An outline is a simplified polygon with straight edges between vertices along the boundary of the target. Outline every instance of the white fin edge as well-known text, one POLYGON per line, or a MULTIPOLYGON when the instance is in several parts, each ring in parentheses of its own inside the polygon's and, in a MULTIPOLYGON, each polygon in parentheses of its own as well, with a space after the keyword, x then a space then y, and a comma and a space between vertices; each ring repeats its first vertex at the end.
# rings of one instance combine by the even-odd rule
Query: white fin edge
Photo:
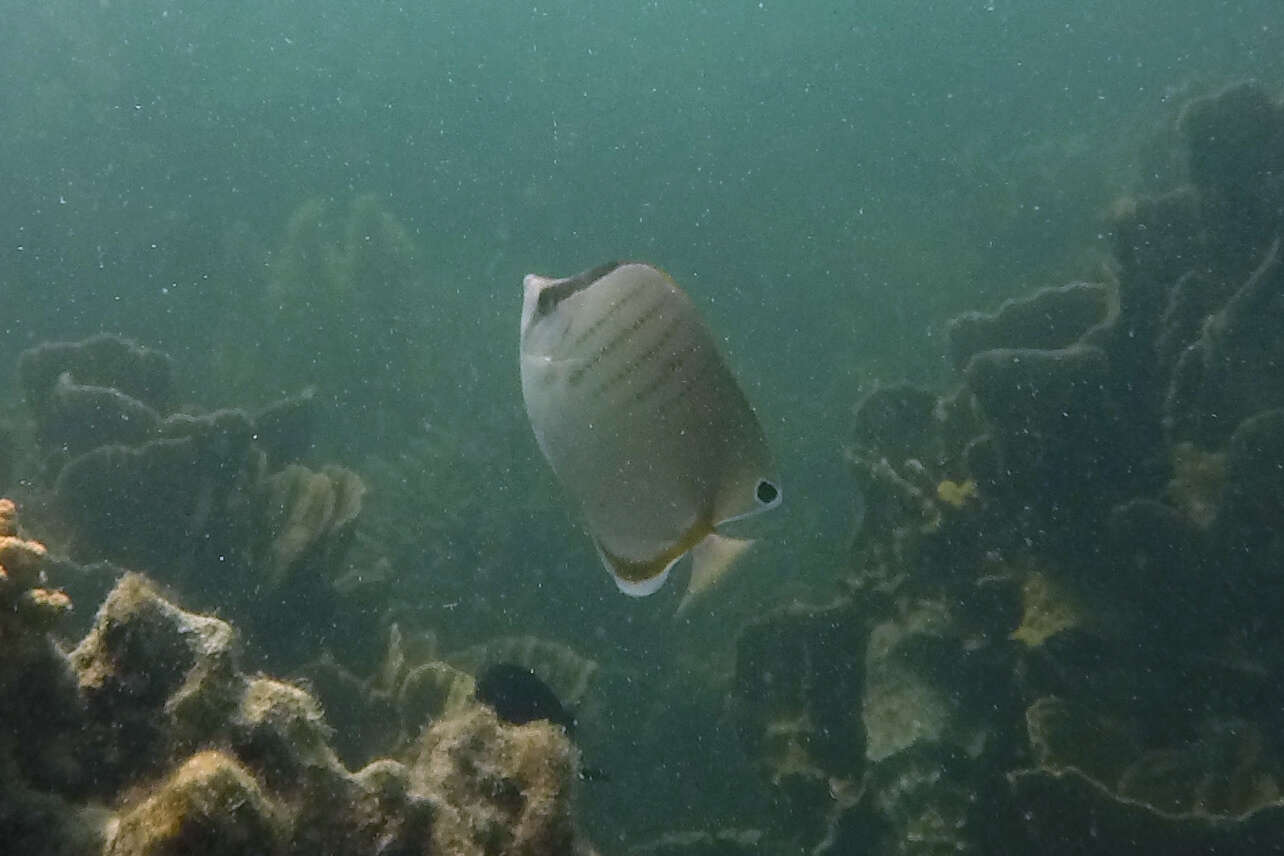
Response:
POLYGON ((594 543, 600 559, 621 592, 628 596, 640 598, 654 594, 663 586, 674 566, 682 559, 685 554, 680 555, 674 559, 657 575, 647 579, 636 581, 627 580, 618 575, 608 557, 595 538, 594 543))

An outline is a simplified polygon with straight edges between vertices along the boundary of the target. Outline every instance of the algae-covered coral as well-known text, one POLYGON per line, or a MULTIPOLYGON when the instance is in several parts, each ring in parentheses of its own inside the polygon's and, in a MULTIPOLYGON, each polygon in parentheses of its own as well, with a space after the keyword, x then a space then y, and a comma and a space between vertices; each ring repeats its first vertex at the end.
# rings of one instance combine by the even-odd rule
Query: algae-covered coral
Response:
POLYGON ((878 388, 859 404, 848 458, 869 506, 856 539, 846 599, 811 612, 784 611, 755 624, 741 639, 739 713, 747 743, 791 806, 799 770, 821 782, 807 796, 829 806, 789 817, 812 824, 802 838, 813 853, 1261 853, 1284 849, 1281 751, 1280 566, 1284 453, 1279 332, 1284 326, 1282 240, 1284 222, 1284 106, 1257 84, 1242 84, 1189 104, 1178 123, 1190 181, 1173 191, 1116 205, 1112 227, 1114 278, 1047 289, 988 313, 969 313, 949 326, 949 354, 958 379, 944 396, 902 385, 878 388), (767 694, 751 688, 780 667, 762 658, 757 640, 778 635, 778 650, 805 652, 817 634, 847 634, 843 671, 821 656, 786 656, 797 673, 767 694), (817 690, 854 678, 862 717, 842 716, 817 690), (814 749, 832 741, 863 750, 861 759, 814 749))
POLYGON ((239 389, 251 388, 262 398, 273 398, 302 387, 314 386, 341 438, 340 447, 365 451, 410 434, 432 411, 432 380, 442 367, 433 361, 440 332, 434 325, 434 282, 429 281, 422 255, 409 231, 376 196, 367 193, 342 206, 322 198, 307 199, 294 209, 278 248, 271 255, 260 300, 245 307, 244 329, 256 332, 258 347, 221 354, 226 375, 237 378, 239 389))
MULTIPOLYGON (((168 853, 337 853, 564 854, 581 848, 569 814, 574 751, 560 730, 547 724, 505 726, 483 708, 468 705, 427 730, 418 749, 401 760, 381 759, 354 773, 344 767, 330 746, 331 732, 315 699, 302 688, 242 671, 236 631, 218 618, 189 613, 167 601, 142 574, 124 575, 102 605, 90 632, 67 654, 46 634, 65 605, 35 586, 45 556, 38 545, 5 534, 4 612, 20 616, 0 624, 5 643, 0 662, 0 698, 7 713, 0 762, 6 772, 1 783, 0 839, 17 852, 36 854, 103 852, 115 856, 168 853), (38 591, 45 606, 15 609, 38 591)), ((4 503, 6 526, 13 530, 12 505, 4 503)))
POLYGON ((578 765, 576 751, 559 728, 545 723, 509 727, 472 700, 472 674, 439 661, 417 659, 392 623, 389 661, 373 679, 352 678, 374 666, 369 641, 381 637, 391 600, 378 557, 352 545, 367 486, 356 472, 336 465, 306 466, 315 397, 308 393, 253 411, 174 405, 174 365, 164 354, 112 337, 34 347, 20 360, 24 390, 35 425, 30 437, 34 478, 25 492, 53 549, 19 535, 15 504, 0 500, 0 626, 0 704, 7 710, 0 760, 4 771, 0 840, 32 854, 284 853, 470 853, 557 854, 587 851, 571 819, 571 791, 578 765), (311 687, 250 673, 244 661, 305 676, 327 700, 336 700, 338 735, 311 687), (358 691, 351 700, 329 691, 351 677, 358 691), (185 611, 177 600, 220 612, 218 617, 185 611), (308 662, 333 664, 329 672, 305 667, 308 662), (378 724, 391 709, 391 730, 378 724))

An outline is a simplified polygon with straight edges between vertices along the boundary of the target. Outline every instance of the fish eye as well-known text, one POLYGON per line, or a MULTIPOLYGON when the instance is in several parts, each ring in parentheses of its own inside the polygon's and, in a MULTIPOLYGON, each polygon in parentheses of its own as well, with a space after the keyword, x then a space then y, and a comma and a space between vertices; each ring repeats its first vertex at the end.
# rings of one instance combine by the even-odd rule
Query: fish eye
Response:
POLYGON ((772 482, 765 480, 760 480, 755 491, 755 495, 757 499, 761 504, 768 505, 776 501, 779 496, 779 490, 772 482))

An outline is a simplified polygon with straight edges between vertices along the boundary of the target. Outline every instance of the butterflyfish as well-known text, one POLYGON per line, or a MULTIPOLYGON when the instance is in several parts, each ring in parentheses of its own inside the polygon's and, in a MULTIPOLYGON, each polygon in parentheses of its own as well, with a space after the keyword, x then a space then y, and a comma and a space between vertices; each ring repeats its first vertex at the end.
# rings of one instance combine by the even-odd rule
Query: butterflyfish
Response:
POLYGON ((782 501, 781 487, 762 427, 692 300, 666 273, 649 264, 612 262, 565 279, 526 275, 519 342, 523 398, 538 445, 567 491, 578 501, 600 557, 622 592, 637 597, 657 592, 682 556, 693 554, 692 572, 680 609, 720 579, 751 542, 719 533, 723 524, 774 508, 782 501))

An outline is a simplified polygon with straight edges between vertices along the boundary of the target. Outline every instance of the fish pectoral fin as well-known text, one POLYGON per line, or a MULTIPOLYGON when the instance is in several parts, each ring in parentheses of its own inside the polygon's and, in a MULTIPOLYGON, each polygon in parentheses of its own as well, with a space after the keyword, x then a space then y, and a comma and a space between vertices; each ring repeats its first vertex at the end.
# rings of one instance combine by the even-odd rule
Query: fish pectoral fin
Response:
POLYGON ((632 597, 643 597, 653 594, 664 585, 674 565, 686 554, 684 550, 672 556, 665 554, 649 562, 634 562, 614 556, 602 546, 595 537, 593 541, 600 558, 621 592, 632 597))
POLYGON ((711 532, 692 548, 693 564, 687 590, 678 606, 677 614, 681 615, 690 606, 692 602, 719 582, 738 558, 754 544, 753 540, 734 538, 711 532))

